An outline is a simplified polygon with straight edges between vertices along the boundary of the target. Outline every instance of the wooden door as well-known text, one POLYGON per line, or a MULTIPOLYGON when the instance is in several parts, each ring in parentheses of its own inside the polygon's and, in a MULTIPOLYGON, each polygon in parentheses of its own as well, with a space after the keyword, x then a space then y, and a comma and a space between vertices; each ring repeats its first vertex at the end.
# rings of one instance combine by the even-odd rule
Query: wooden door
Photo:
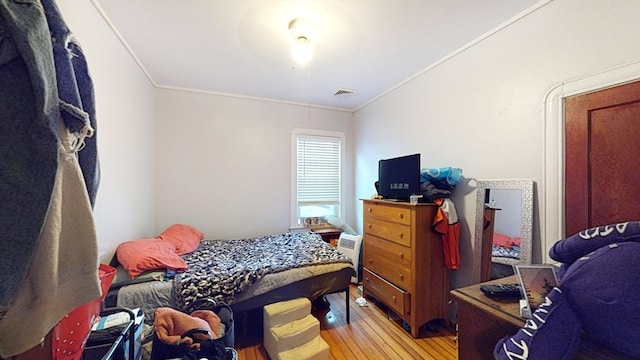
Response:
POLYGON ((640 220, 640 81, 585 94, 565 98, 565 235, 568 236, 587 228, 631 220, 640 220))

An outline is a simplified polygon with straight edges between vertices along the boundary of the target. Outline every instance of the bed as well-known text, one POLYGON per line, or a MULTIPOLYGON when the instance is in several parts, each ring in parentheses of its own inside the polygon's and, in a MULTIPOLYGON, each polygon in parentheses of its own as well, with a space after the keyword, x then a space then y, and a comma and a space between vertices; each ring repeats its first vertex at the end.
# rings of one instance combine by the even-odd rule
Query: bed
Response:
POLYGON ((520 237, 512 237, 498 232, 494 232, 493 236, 492 247, 492 256, 505 258, 520 259, 520 237))
MULTIPOLYGON (((120 269, 108 296, 107 305, 141 308, 148 320, 153 318, 153 312, 157 307, 168 306, 185 311, 191 310, 190 305, 199 298, 210 298, 221 304, 227 304, 236 312, 260 308, 267 304, 299 297, 316 298, 330 293, 345 292, 346 316, 349 322, 349 285, 355 272, 351 259, 322 240, 321 236, 312 232, 286 233, 240 239, 214 240, 198 240, 194 251, 178 255, 185 263, 184 269, 172 264, 177 270, 172 278, 173 270, 149 269, 138 273, 132 280, 129 274, 123 275, 123 268, 130 270, 132 264, 112 263, 120 269), (122 277, 126 281, 117 281, 122 277)), ((122 260, 118 252, 117 260, 122 260)))

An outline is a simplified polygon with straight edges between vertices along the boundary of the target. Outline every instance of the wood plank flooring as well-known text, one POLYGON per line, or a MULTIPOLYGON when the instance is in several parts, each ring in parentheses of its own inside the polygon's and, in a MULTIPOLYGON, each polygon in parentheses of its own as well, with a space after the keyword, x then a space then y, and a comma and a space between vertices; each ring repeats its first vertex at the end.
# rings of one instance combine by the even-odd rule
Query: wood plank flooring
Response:
MULTIPOLYGON (((344 293, 326 295, 331 305, 329 309, 322 310, 312 309, 313 314, 320 320, 321 336, 331 347, 331 359, 418 359, 451 360, 457 359, 457 348, 455 340, 456 331, 443 321, 437 321, 421 329, 419 338, 415 339, 402 326, 401 321, 393 320, 395 316, 389 316, 385 306, 368 298, 368 307, 359 307, 354 300, 359 296, 357 286, 351 285, 350 298, 351 321, 347 325, 346 317, 344 293)), ((262 311, 257 312, 236 314, 236 348, 239 360, 261 360, 270 358, 262 345, 262 311)))

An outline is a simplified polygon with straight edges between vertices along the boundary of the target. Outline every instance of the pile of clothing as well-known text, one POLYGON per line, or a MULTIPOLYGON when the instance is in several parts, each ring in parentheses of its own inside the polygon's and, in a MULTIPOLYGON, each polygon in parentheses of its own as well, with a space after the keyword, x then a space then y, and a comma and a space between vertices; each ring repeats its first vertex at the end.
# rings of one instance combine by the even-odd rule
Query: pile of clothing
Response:
POLYGON ((436 199, 450 198, 451 193, 455 186, 460 180, 462 173, 462 169, 450 167, 443 168, 425 168, 421 169, 420 180, 420 191, 424 198, 429 202, 435 202, 436 199))
POLYGON ((434 219, 433 226, 434 231, 441 235, 443 243, 443 249, 444 263, 447 268, 453 270, 458 270, 460 265, 459 242, 460 226, 458 217, 454 202, 450 198, 455 185, 459 182, 462 174, 462 170, 458 168, 448 167, 443 168, 429 168, 421 169, 421 183, 420 188, 424 201, 436 203, 439 207, 434 219))

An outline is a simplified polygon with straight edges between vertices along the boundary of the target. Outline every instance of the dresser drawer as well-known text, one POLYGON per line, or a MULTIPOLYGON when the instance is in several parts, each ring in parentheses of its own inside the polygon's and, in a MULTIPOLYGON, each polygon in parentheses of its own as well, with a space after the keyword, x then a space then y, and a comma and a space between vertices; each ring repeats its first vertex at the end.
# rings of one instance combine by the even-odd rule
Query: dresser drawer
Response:
POLYGON ((370 234, 407 247, 411 247, 411 226, 386 221, 376 220, 365 220, 365 228, 364 230, 366 234, 370 234))
POLYGON ((365 268, 363 270, 363 284, 364 294, 366 295, 370 294, 383 302, 392 309, 399 314, 404 315, 410 313, 411 301, 410 293, 402 290, 365 268))
POLYGON ((411 253, 410 248, 366 234, 364 242, 363 265, 388 281, 405 290, 412 291, 413 278, 411 271, 411 253))
POLYGON ((372 202, 365 204, 364 212, 364 216, 374 219, 378 219, 401 224, 407 225, 411 225, 411 209, 406 207, 398 207, 372 202))

